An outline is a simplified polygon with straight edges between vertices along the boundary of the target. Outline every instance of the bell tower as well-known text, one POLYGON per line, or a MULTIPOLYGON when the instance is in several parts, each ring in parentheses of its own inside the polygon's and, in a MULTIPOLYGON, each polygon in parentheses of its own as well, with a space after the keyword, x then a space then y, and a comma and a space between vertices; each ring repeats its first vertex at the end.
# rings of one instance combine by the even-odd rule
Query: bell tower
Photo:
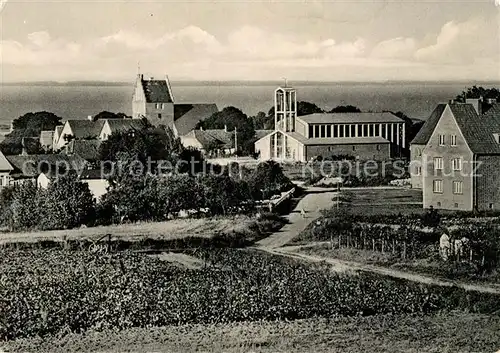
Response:
POLYGON ((275 130, 279 130, 287 132, 295 131, 295 119, 297 115, 297 110, 296 89, 287 86, 286 79, 285 81, 285 87, 280 87, 275 90, 275 130))

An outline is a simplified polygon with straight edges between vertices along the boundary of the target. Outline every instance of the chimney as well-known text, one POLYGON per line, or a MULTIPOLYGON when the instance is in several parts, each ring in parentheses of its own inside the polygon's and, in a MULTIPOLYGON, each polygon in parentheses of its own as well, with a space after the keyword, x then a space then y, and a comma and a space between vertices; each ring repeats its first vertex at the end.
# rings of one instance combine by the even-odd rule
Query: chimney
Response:
POLYGON ((227 129, 227 125, 224 125, 224 131, 227 132, 228 130, 227 129))
POLYGON ((466 99, 466 103, 468 104, 472 104, 476 112, 479 116, 482 115, 482 97, 478 98, 473 98, 475 99, 470 98, 466 99))
POLYGON ((88 117, 87 117, 89 121, 93 121, 93 116, 92 115, 88 115, 88 117))
POLYGON ((203 131, 203 127, 201 125, 200 127, 200 131, 203 131))
POLYGON ((23 137, 21 142, 22 148, 21 156, 22 154, 22 156, 26 156, 28 155, 25 143, 25 138, 23 137))

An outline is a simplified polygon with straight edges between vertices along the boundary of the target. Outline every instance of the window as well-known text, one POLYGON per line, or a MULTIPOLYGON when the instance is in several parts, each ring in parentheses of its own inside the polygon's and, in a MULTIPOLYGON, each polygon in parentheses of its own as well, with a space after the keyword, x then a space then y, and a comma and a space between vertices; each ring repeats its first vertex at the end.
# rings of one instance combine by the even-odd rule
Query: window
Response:
POLYGON ((421 157, 422 153, 422 152, 420 148, 416 148, 415 151, 416 157, 421 157))
POLYGON ((458 171, 462 170, 462 162, 461 158, 453 158, 452 161, 452 168, 454 171, 458 171))
POLYGON ((450 140, 451 147, 452 146, 456 146, 456 135, 451 135, 450 140))
POLYGON ((442 170, 443 168, 443 158, 441 157, 435 157, 434 160, 434 170, 442 170))
POLYGON ((445 135, 441 134, 439 136, 439 145, 441 146, 445 146, 445 135))
POLYGON ((371 137, 375 136, 374 133, 374 126, 375 125, 371 124, 369 126, 369 136, 371 137))
POLYGON ((437 207, 441 207, 441 202, 437 202, 437 207))
POLYGON ((368 125, 364 124, 363 127, 363 137, 368 137, 368 125))
POLYGON ((350 134, 350 125, 344 125, 345 127, 345 137, 351 137, 350 134))
POLYGON ((326 136, 327 138, 331 138, 332 136, 332 127, 331 125, 327 125, 326 128, 326 136))
POLYGON ((420 176, 421 174, 421 166, 416 166, 415 170, 415 174, 416 176, 420 176))
POLYGON ((313 130, 313 126, 311 125, 309 125, 309 138, 312 138, 313 136, 314 131, 313 130))
POLYGON ((381 150, 380 145, 377 144, 376 146, 376 150, 379 151, 381 150))
POLYGON ((333 132, 333 137, 339 137, 338 129, 338 125, 334 125, 333 128, 334 129, 333 132))
POLYGON ((455 203, 454 206, 456 208, 458 208, 458 203, 455 203))
POLYGON ((356 146, 352 146, 352 150, 355 151, 356 150, 356 146))
POLYGON ((354 137, 356 136, 356 125, 350 125, 351 127, 351 136, 354 137))
POLYGON ((357 136, 359 137, 363 136, 363 126, 361 125, 357 125, 357 136))
POLYGON ((493 205, 494 207, 493 203, 490 203, 489 205, 489 209, 493 209, 493 205))
POLYGON ((463 194, 463 182, 461 181, 454 181, 453 184, 453 193, 456 194, 463 194))
POLYGON ((433 183, 433 192, 436 193, 442 193, 443 191, 443 181, 441 180, 434 180, 433 183))
POLYGON ((320 128, 320 137, 322 138, 326 137, 326 127, 325 125, 321 125, 320 128))
POLYGON ((339 137, 344 137, 344 129, 345 125, 339 125, 339 137))
POLYGON ((318 138, 319 136, 320 138, 320 127, 319 125, 315 125, 314 128, 314 137, 318 138))
POLYGON ((160 112, 158 115, 158 119, 162 119, 162 115, 160 112))

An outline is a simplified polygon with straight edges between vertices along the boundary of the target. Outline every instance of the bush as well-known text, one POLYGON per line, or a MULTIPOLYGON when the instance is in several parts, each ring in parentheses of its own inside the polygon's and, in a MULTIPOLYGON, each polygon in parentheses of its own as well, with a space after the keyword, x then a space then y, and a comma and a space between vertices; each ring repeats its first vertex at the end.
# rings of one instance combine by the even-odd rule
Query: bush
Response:
POLYGON ((71 173, 57 179, 49 184, 47 190, 39 189, 38 193, 40 200, 40 219, 39 228, 44 229, 67 229, 90 224, 95 218, 95 202, 87 184, 79 181, 76 173, 71 173))

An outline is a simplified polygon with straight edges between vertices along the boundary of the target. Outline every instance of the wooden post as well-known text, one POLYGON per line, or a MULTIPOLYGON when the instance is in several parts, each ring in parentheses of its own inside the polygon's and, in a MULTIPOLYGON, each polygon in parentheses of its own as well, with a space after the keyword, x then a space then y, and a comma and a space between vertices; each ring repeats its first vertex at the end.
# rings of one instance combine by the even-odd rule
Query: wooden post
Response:
POLYGON ((340 233, 338 239, 339 249, 341 249, 341 235, 340 233))
POLYGON ((382 239, 382 243, 381 248, 382 253, 384 253, 385 241, 386 240, 382 239))
POLYGON ((393 239, 393 244, 392 253, 395 254, 396 252, 396 245, 397 243, 395 239, 393 239))
POLYGON ((373 249, 371 250, 375 251, 375 240, 376 239, 372 238, 372 247, 373 249))

